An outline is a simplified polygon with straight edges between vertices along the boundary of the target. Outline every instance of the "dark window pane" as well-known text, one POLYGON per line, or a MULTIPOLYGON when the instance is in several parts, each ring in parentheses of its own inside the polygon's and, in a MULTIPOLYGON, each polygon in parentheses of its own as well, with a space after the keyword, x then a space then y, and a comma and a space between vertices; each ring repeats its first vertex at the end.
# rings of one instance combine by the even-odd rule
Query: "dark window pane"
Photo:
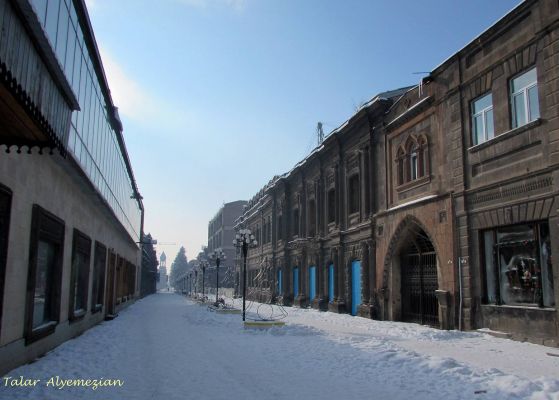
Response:
POLYGON ((524 94, 522 93, 513 97, 514 127, 518 127, 523 125, 526 123, 525 102, 524 94))
POLYGON ((538 90, 537 86, 534 86, 528 90, 528 98, 530 114, 529 117, 529 121, 531 121, 535 120, 540 117, 539 105, 538 96, 538 90))
POLYGON ((33 305, 33 322, 32 327, 35 328, 40 326, 50 321, 52 317, 50 311, 50 287, 52 284, 52 278, 53 268, 55 260, 56 248, 54 245, 41 239, 38 243, 37 264, 33 305))

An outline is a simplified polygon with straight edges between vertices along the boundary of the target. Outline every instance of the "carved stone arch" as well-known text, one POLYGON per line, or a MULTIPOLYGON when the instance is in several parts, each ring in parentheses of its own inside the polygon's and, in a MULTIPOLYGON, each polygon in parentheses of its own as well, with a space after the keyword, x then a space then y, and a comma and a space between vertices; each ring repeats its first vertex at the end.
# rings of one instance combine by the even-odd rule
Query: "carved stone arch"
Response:
POLYGON ((407 138, 405 142, 404 149, 405 147, 406 154, 409 154, 414 147, 418 148, 418 142, 416 138, 413 134, 410 134, 407 138))
POLYGON ((400 281, 402 268, 400 264, 400 256, 404 254, 406 248, 411 244, 421 247, 421 242, 431 245, 434 252, 434 256, 436 269, 436 284, 438 288, 442 287, 441 263, 439 257, 440 252, 437 243, 429 232, 429 230, 420 220, 413 216, 408 215, 402 219, 394 232, 391 239, 384 258, 383 269, 381 295, 383 299, 383 319, 399 320, 401 316, 402 286, 400 281))

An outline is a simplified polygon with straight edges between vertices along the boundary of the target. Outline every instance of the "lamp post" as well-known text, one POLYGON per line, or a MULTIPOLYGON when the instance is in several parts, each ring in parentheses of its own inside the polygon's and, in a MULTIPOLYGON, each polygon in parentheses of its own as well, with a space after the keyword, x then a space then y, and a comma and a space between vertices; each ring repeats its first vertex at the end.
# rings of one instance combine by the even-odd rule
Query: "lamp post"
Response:
POLYGON ((233 241, 233 245, 242 249, 244 259, 243 268, 243 308, 242 315, 243 321, 245 321, 246 311, 246 292, 247 270, 247 252, 249 247, 253 248, 259 245, 254 236, 249 229, 241 229, 233 241))
POLYGON ((200 264, 202 268, 202 299, 204 302, 205 296, 205 272, 206 268, 209 264, 207 260, 208 259, 202 258, 200 264))
POLYGON ((194 288, 194 292, 197 297, 197 287, 198 277, 197 279, 198 274, 198 270, 195 270, 195 275, 194 288))
POLYGON ((211 259, 215 260, 216 264, 216 305, 218 304, 218 300, 219 300, 218 296, 219 284, 219 271, 220 261, 222 260, 226 260, 226 257, 224 253, 221 248, 217 248, 210 255, 211 259))

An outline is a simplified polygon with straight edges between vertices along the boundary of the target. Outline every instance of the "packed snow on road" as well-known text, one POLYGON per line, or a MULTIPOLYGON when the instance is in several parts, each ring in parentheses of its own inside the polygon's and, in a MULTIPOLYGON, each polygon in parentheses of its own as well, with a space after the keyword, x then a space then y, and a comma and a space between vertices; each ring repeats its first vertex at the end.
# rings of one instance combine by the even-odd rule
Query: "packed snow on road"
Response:
MULTIPOLYGON (((0 399, 119 399, 244 399, 391 399, 559 399, 559 349, 501 339, 477 332, 442 331, 414 324, 379 321, 307 309, 287 308, 286 326, 264 329, 248 329, 243 326, 240 315, 218 314, 177 294, 158 293, 139 301, 120 313, 119 317, 87 331, 81 336, 65 343, 33 363, 14 370, 4 376, 0 385, 0 399)), ((255 316, 256 305, 252 305, 248 316, 255 316)))

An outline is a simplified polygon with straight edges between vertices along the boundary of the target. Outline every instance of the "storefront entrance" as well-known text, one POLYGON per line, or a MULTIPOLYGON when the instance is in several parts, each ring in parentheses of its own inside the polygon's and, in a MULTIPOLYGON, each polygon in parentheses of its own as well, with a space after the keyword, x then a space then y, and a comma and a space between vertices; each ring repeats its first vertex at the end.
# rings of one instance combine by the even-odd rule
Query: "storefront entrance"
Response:
POLYGON ((435 250, 431 242, 428 238, 424 231, 420 230, 406 245, 400 255, 401 281, 402 321, 439 326, 438 309, 438 302, 435 293, 438 287, 437 270, 437 259, 435 250))

